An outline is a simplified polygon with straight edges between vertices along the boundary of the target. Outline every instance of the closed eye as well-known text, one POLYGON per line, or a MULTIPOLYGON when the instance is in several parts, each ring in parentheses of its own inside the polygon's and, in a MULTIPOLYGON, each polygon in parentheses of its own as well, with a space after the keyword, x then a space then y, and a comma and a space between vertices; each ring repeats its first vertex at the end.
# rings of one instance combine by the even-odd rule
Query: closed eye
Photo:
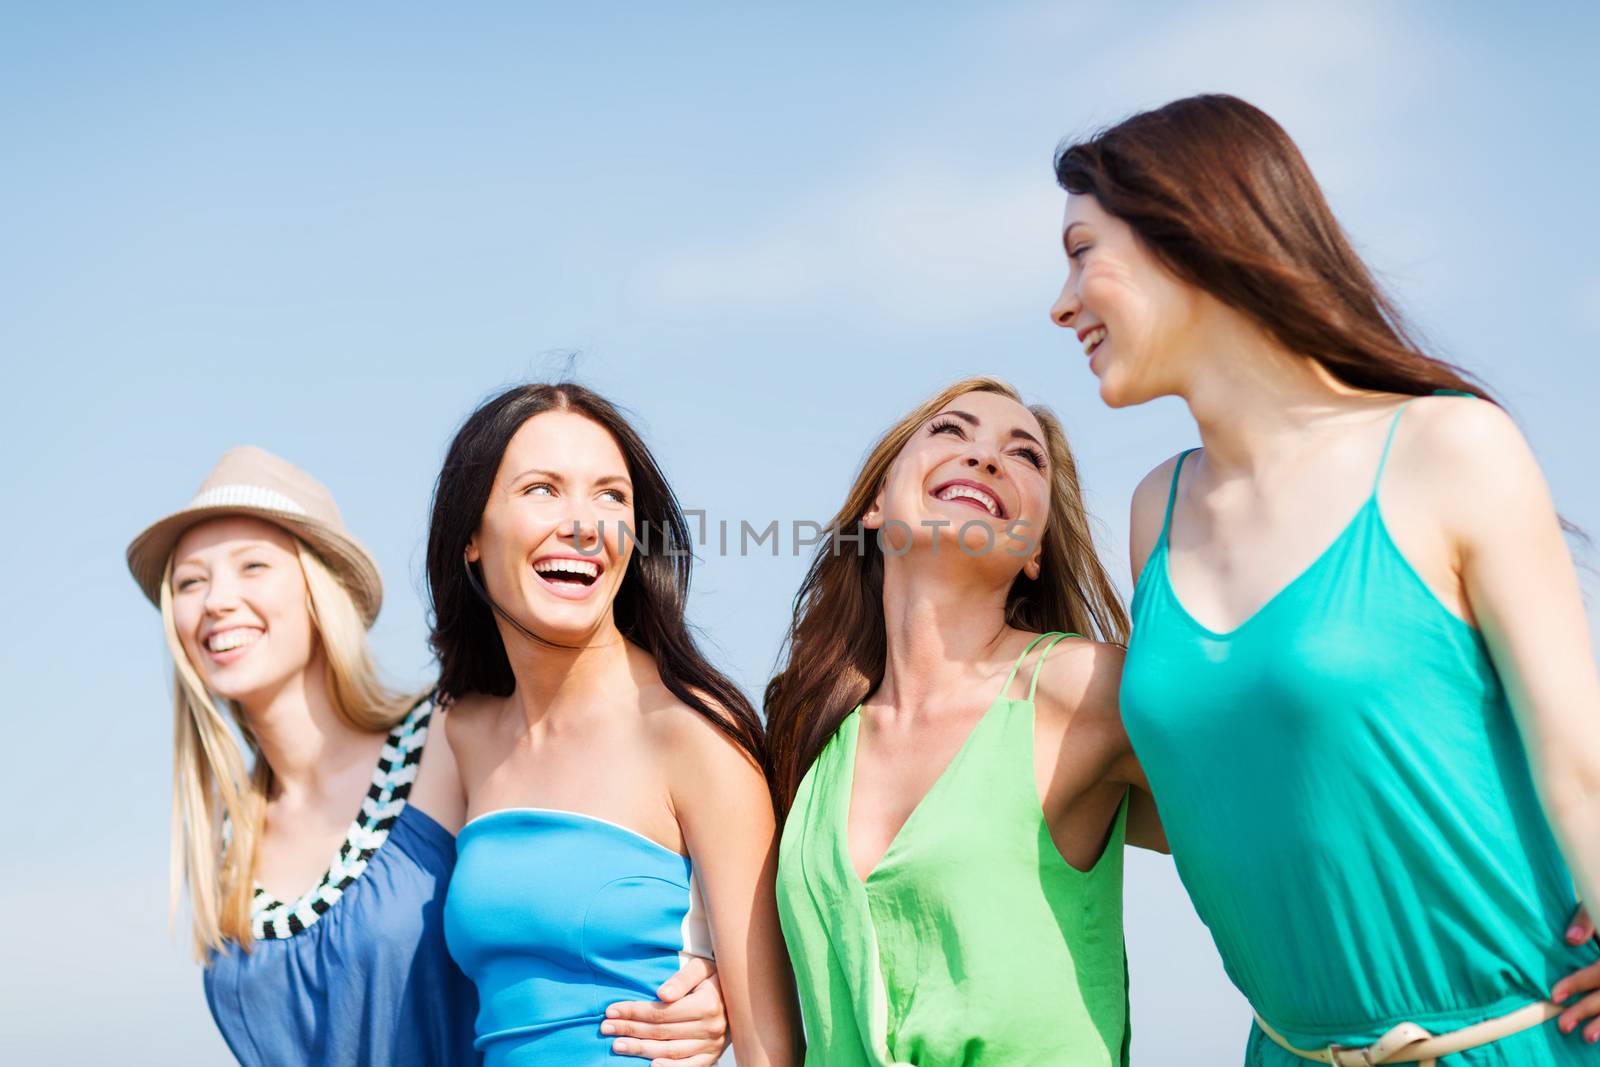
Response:
POLYGON ((953 421, 946 419, 940 419, 931 424, 929 430, 930 435, 936 435, 942 433, 950 433, 964 439, 965 435, 960 425, 953 421))
POLYGON ((1024 457, 1041 472, 1045 470, 1047 465, 1045 458, 1039 450, 1031 447, 1024 446, 1013 450, 1015 454, 1024 457))

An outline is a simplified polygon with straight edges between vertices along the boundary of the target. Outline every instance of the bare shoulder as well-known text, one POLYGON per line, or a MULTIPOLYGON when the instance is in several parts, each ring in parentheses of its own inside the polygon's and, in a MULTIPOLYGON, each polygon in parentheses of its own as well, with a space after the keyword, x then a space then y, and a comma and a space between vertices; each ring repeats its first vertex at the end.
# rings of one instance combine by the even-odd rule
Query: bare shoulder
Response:
MULTIPOLYGON (((731 773, 744 766, 759 777, 760 773, 754 761, 737 742, 700 711, 663 688, 658 699, 650 701, 644 712, 643 728, 654 750, 660 752, 676 766, 687 766, 703 771, 715 768, 721 773, 731 773)), ((725 721, 732 722, 732 717, 724 706, 707 694, 696 693, 710 710, 725 721)))
POLYGON ((1520 429, 1508 413, 1497 405, 1474 397, 1448 396, 1425 396, 1412 401, 1405 417, 1407 436, 1411 439, 1415 456, 1426 461, 1458 461, 1465 458, 1494 462, 1508 453, 1527 453, 1528 446, 1520 429))
POLYGON ((464 817, 465 803, 459 771, 452 745, 446 736, 449 717, 445 707, 436 704, 431 713, 421 761, 409 800, 451 832, 457 831, 464 817))
POLYGON ((470 694, 440 707, 434 714, 442 717, 443 732, 456 759, 467 759, 474 748, 481 744, 490 727, 497 720, 497 712, 504 703, 503 699, 479 694, 470 694))
POLYGON ((1413 401, 1398 432, 1404 447, 1397 447, 1391 462, 1411 490, 1424 493, 1445 520, 1473 521, 1492 517, 1502 509, 1520 510, 1548 500, 1543 478, 1522 431, 1508 413, 1495 404, 1474 397, 1428 396, 1413 401))
POLYGON ((1132 500, 1130 519, 1130 559, 1135 581, 1159 538, 1174 475, 1183 452, 1169 458, 1146 474, 1135 489, 1132 500))
POLYGON ((1121 731, 1118 695, 1126 652, 1121 646, 1082 638, 1061 639, 1048 652, 1039 671, 1035 700, 1036 714, 1043 719, 1055 720, 1064 727, 1070 724, 1074 729, 1108 727, 1121 731))
MULTIPOLYGON (((705 845, 704 835, 718 826, 727 829, 751 814, 764 824, 772 818, 771 798, 765 774, 755 759, 703 713, 675 696, 653 704, 644 714, 645 736, 665 773, 670 805, 683 827, 693 853, 705 845)), ((717 715, 728 718, 727 709, 703 693, 701 698, 717 715)))

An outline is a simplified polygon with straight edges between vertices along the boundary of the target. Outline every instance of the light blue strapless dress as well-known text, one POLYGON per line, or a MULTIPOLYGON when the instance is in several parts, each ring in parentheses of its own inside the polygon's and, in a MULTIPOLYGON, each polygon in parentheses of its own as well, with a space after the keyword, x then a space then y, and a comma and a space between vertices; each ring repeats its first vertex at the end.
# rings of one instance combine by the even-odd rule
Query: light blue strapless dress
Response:
POLYGON ((709 930, 689 859, 627 828, 593 817, 566 811, 518 808, 491 812, 469 821, 456 838, 457 860, 445 907, 445 936, 451 954, 480 994, 475 1047, 483 1051, 485 1067, 575 1067, 613 1060, 640 1061, 610 1052, 614 1038, 599 1032, 607 1006, 621 1000, 654 1000, 655 990, 680 968, 686 955, 711 956, 709 930))

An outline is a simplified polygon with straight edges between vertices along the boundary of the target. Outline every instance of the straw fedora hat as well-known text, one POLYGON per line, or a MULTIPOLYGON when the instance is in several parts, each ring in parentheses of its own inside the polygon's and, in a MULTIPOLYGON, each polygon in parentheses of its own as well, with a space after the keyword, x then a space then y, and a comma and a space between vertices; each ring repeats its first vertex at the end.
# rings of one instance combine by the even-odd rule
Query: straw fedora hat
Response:
POLYGON ((244 446, 226 452, 186 506, 146 527, 127 547, 127 561, 133 576, 152 603, 160 604, 160 588, 169 558, 186 529, 204 520, 233 515, 254 517, 274 523, 306 543, 346 586, 369 629, 382 607, 382 585, 378 568, 370 552, 347 531, 330 492, 306 472, 283 459, 258 447, 244 446))

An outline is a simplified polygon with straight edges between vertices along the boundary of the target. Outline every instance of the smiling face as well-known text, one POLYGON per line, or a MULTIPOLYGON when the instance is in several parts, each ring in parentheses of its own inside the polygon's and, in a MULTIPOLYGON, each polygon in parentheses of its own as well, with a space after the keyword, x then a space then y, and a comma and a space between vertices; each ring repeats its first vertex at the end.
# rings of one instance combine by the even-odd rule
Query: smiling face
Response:
POLYGON ((321 653, 308 605, 306 582, 293 537, 273 523, 246 517, 228 517, 201 522, 185 532, 174 550, 172 581, 173 618, 185 652, 209 688, 224 699, 244 702, 277 689, 308 669, 321 653))
POLYGON ((1020 529, 1031 543, 1041 542, 1049 512, 1050 474, 1045 434, 1034 415, 1024 405, 997 393, 977 391, 960 395, 918 428, 893 462, 881 490, 862 520, 869 529, 880 530, 893 555, 903 547, 932 545, 937 532, 946 553, 982 561, 1013 576, 1019 569, 1037 577, 1039 552, 1024 552, 1020 542, 1007 534, 1008 528, 1020 529), (966 552, 956 552, 951 537, 960 536, 966 552))
POLYGON ((609 432, 593 420, 570 411, 550 410, 528 419, 513 436, 501 460, 481 521, 467 548, 467 560, 479 564, 488 596, 522 625, 557 644, 578 645, 611 622, 611 610, 633 550, 634 518, 632 484, 623 452, 609 432))
POLYGON ((1170 273, 1126 222, 1104 211, 1092 194, 1069 195, 1063 225, 1063 243, 1070 271, 1050 316, 1056 324, 1074 331, 1100 383, 1101 398, 1112 407, 1129 406, 1180 391, 1187 360, 1186 341, 1195 334, 1202 294, 1170 273))

